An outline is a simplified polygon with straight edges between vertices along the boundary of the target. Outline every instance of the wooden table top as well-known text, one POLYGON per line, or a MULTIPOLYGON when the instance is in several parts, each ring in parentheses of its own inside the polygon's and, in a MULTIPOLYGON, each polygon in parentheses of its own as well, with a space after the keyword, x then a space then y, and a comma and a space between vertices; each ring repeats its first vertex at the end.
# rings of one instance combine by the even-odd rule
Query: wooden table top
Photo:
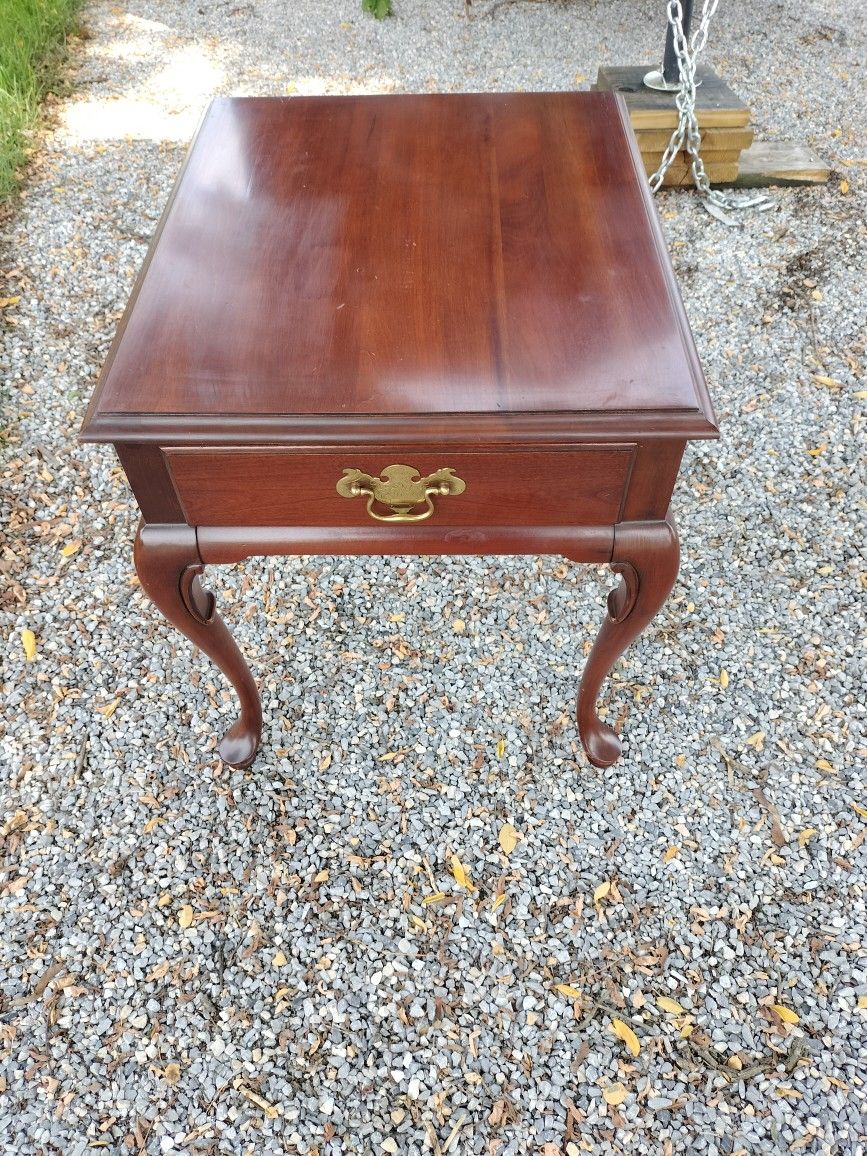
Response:
POLYGON ((343 438, 466 432, 470 420, 478 438, 554 439, 565 434, 716 436, 712 410, 638 154, 620 99, 607 92, 221 99, 212 104, 193 143, 116 337, 83 427, 83 440, 312 443, 343 438))

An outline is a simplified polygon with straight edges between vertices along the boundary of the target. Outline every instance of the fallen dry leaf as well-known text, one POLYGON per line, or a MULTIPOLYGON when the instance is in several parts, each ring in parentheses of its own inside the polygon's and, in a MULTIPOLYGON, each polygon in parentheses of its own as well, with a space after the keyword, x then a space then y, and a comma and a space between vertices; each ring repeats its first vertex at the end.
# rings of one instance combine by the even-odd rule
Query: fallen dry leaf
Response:
POLYGON ((593 902, 598 905, 609 893, 611 889, 611 885, 610 881, 605 881, 596 887, 593 894, 593 902))
POLYGON ((178 924, 183 929, 187 929, 192 925, 193 919, 193 908, 189 905, 184 905, 181 909, 178 915, 178 924))
POLYGON ((624 1102, 628 1094, 628 1090, 622 1083, 617 1083, 603 1090, 603 1098, 608 1105, 616 1106, 624 1102))
POLYGON ((506 823, 501 826, 498 837, 499 845, 505 854, 510 854, 514 851, 520 837, 519 833, 511 823, 506 823))
POLYGON ((663 996, 656 998, 656 1004, 663 1010, 672 1014, 684 1014, 684 1008, 675 1000, 669 997, 663 996))
POLYGON ((799 1023, 800 1018, 797 1013, 785 1005, 781 1004, 770 1004, 772 1010, 786 1023, 793 1025, 799 1023))
POLYGON ((562 983, 555 985, 555 990, 562 995, 572 999, 578 999, 582 997, 582 993, 581 990, 570 984, 562 983))
POLYGON ((640 1045, 639 1040, 630 1026, 620 1019, 615 1017, 611 1021, 611 1028, 614 1033, 625 1045, 627 1049, 633 1057, 638 1057, 640 1050, 640 1045))
POLYGON ((180 1081, 181 1073, 180 1066, 176 1063, 169 1063, 164 1070, 163 1075, 166 1081, 171 1085, 175 1085, 180 1081))
POLYGON ((35 657, 37 649, 36 642, 36 637, 33 631, 24 628, 21 632, 21 640, 25 655, 27 660, 30 661, 35 657))
POLYGON ((469 878, 467 871, 457 855, 453 854, 451 857, 451 868, 453 876, 458 885, 470 891, 475 889, 469 878))

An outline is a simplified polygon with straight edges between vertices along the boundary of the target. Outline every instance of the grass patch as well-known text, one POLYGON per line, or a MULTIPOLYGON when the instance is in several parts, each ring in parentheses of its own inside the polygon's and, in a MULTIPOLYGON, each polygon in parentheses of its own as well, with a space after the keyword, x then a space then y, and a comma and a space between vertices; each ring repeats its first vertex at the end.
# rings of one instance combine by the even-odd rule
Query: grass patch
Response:
POLYGON ((76 11, 81 0, 0 0, 0 202, 16 192, 19 182, 19 171, 26 158, 27 137, 38 123, 40 102, 56 83, 67 36, 74 27, 76 11))

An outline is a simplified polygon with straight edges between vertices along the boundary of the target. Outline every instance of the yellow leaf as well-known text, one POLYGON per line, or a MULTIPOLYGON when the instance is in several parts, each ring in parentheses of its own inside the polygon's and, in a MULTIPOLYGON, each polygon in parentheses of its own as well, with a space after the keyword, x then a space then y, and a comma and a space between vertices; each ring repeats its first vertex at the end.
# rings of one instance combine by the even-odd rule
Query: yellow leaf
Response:
POLYGON ((272 966, 276 968, 282 967, 287 964, 287 958, 282 950, 279 950, 274 956, 272 962, 272 966))
POLYGON ((772 1004, 770 1008, 785 1022, 793 1025, 799 1023, 799 1017, 797 1013, 785 1005, 781 1004, 772 1004))
POLYGON ((694 1029, 694 1025, 688 1022, 682 1026, 680 1030, 680 1034, 682 1038, 688 1038, 692 1034, 694 1029))
POLYGON ((151 833, 162 820, 162 816, 156 815, 158 816, 152 816, 145 824, 143 828, 143 833, 147 834, 151 833))
POLYGON ((814 373, 813 376, 814 380, 818 383, 826 386, 830 388, 841 388, 842 383, 828 376, 814 373))
POLYGON ((857 1006, 859 1010, 867 1010, 867 995, 860 995, 857 1002, 857 1006))
POLYGON ((171 902, 171 892, 163 892, 159 897, 157 903, 158 908, 162 908, 169 905, 171 902))
POLYGON ((555 990, 560 994, 571 999, 579 999, 583 996, 581 990, 570 984, 563 983, 555 985, 555 990))
POLYGON ((611 1020, 611 1027, 614 1033, 625 1045, 627 1049, 633 1057, 638 1057, 640 1050, 640 1044, 638 1039, 631 1027, 623 1021, 616 1017, 611 1020))
POLYGON ((852 803, 852 807, 859 816, 863 818, 867 818, 867 809, 861 805, 857 803, 852 803))
POLYGON ((457 855, 453 854, 451 857, 451 868, 453 876, 458 885, 470 891, 475 890, 470 880, 466 870, 457 855))
POLYGON ((728 673, 725 669, 721 669, 719 677, 719 682, 722 689, 726 689, 729 684, 729 677, 728 673))
POLYGON ((179 1065, 176 1063, 171 1063, 166 1066, 163 1074, 165 1079, 170 1084, 175 1085, 180 1081, 181 1071, 179 1065))
POLYGON ((104 706, 97 708, 98 712, 107 718, 111 718, 119 706, 121 699, 118 697, 108 704, 104 706))
POLYGON ((439 891, 430 895, 426 896, 422 900, 422 904, 425 906, 431 905, 441 901, 446 897, 444 892, 439 891))
POLYGON ((505 902, 507 897, 505 893, 495 896, 491 908, 492 913, 497 911, 505 902))
POLYGON ((854 396, 859 400, 867 400, 867 390, 858 390, 860 391, 855 391, 854 396))
POLYGON ((844 195, 848 194, 850 186, 848 180, 844 179, 840 181, 839 189, 840 193, 844 195))
POLYGON ((811 456, 816 457, 820 456, 828 448, 826 442, 813 448, 807 449, 807 453, 811 456))
POLYGON ((663 1010, 672 1014, 682 1014, 684 1011, 683 1007, 675 1000, 669 997, 661 996, 656 999, 657 1005, 663 1010))
POLYGON ((21 638, 22 644, 25 654, 27 660, 30 661, 35 657, 37 649, 36 642, 36 637, 33 631, 27 629, 21 630, 21 638))
POLYGON ((828 773, 836 773, 832 764, 826 759, 818 759, 816 762, 816 768, 822 770, 828 773))
POLYGON ((410 912, 409 919, 413 926, 420 930, 427 930, 427 926, 423 920, 410 912))
POLYGON ((726 1062, 727 1066, 735 1070, 740 1071, 743 1069, 743 1062, 737 1054, 730 1056, 726 1062))
POLYGON ((799 833, 798 840, 799 847, 803 849, 817 833, 817 829, 813 828, 806 828, 799 833))
POLYGON ((498 741, 496 749, 497 757, 501 759, 504 755, 506 748, 506 743, 505 738, 501 737, 498 741))
POLYGON ((322 771, 326 770, 331 764, 332 760, 332 756, 330 752, 326 752, 320 759, 319 764, 319 769, 322 771))
POLYGON ((69 557, 76 553, 80 548, 82 544, 80 540, 76 540, 67 544, 62 548, 61 553, 63 557, 69 557))
POLYGON ((14 296, 11 296, 0 298, 0 308, 4 308, 11 305, 17 304, 21 298, 19 294, 14 296))
POLYGON ((667 848, 662 857, 663 862, 667 863, 672 859, 679 854, 680 847, 673 845, 667 848))
POLYGON ((178 915, 178 921, 179 925, 182 929, 186 929, 190 927, 193 921, 193 908, 189 905, 185 905, 181 909, 178 915))
POLYGON ((327 869, 323 869, 316 874, 313 879, 313 883, 322 883, 328 881, 329 877, 329 872, 327 869))
POLYGON ((777 1095, 783 1097, 787 1097, 795 1099, 802 1098, 802 1093, 793 1088, 780 1086, 775 1089, 777 1095))
POLYGON ((848 1092, 850 1087, 845 1083, 835 1077, 829 1075, 825 1077, 831 1084, 842 1089, 843 1091, 848 1092))
POLYGON ((611 887, 610 881, 605 881, 596 887, 593 894, 593 901, 596 905, 609 894, 611 887))
POLYGON ((623 1084, 617 1083, 603 1090, 603 1098, 608 1105, 615 1106, 621 1104, 626 1098, 628 1094, 628 1090, 623 1084))
POLYGON ((765 737, 765 731, 759 730, 749 737, 746 741, 748 746, 753 747, 757 752, 762 750, 765 737))
POLYGON ((500 829, 498 837, 499 844, 504 853, 510 855, 514 850, 520 837, 518 831, 509 823, 504 823, 500 829))
POLYGON ((390 751, 378 757, 377 761, 384 762, 389 762, 399 757, 404 752, 397 750, 399 751, 390 751))
POLYGON ((397 623, 401 622, 405 620, 405 613, 396 613, 388 616, 388 621, 391 623, 397 623))
POLYGON ((459 619, 455 619, 452 624, 452 628, 454 632, 459 634, 465 632, 465 624, 463 620, 459 619))

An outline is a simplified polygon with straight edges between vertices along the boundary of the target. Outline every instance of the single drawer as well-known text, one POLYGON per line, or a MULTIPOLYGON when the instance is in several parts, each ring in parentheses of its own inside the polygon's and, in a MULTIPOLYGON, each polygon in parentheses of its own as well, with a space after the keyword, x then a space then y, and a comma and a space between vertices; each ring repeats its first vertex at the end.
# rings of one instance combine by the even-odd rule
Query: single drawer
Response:
POLYGON ((165 460, 189 525, 321 526, 374 526, 383 522, 419 522, 458 527, 506 525, 613 525, 620 517, 635 449, 633 444, 602 444, 527 450, 441 452, 407 447, 387 450, 360 448, 308 452, 281 448, 164 448, 165 460))

